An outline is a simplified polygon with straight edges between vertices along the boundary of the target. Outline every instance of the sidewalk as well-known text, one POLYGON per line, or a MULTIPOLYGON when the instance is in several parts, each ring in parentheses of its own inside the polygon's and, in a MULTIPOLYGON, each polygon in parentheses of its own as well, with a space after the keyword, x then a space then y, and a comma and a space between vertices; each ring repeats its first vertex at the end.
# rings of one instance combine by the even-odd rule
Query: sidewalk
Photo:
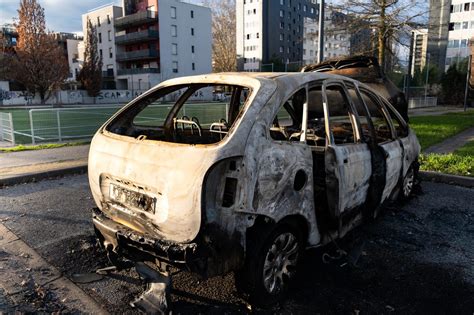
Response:
POLYGON ((423 116, 440 115, 448 113, 462 112, 465 110, 461 107, 447 106, 436 106, 432 107, 428 107, 414 108, 408 109, 408 115, 409 117, 418 116, 423 116))
POLYGON ((80 146, 75 146, 49 149, 25 151, 5 153, 0 153, 0 186, 15 184, 41 178, 57 176, 65 174, 86 172, 87 168, 87 160, 89 149, 89 145, 84 145, 80 146))
POLYGON ((429 153, 446 154, 451 153, 471 141, 474 141, 474 127, 472 127, 459 133, 456 135, 430 147, 425 150, 424 153, 429 153))

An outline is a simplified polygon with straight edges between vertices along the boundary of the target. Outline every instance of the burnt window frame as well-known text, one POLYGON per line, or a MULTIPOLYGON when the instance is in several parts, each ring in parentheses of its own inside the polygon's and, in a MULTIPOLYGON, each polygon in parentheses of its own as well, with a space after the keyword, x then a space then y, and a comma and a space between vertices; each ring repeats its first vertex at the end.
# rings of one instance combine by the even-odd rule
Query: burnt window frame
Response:
POLYGON ((331 146, 338 146, 355 145, 359 144, 364 143, 361 135, 361 131, 358 114, 354 107, 354 105, 349 95, 347 87, 343 80, 332 79, 328 79, 323 81, 322 89, 323 101, 324 114, 326 135, 327 139, 326 143, 326 147, 331 146), (326 91, 328 86, 335 86, 333 85, 342 87, 343 97, 344 95, 349 106, 348 111, 349 116, 352 126, 354 135, 354 142, 340 144, 336 144, 330 126, 329 104, 326 91))
MULTIPOLYGON (((390 129, 391 135, 391 139, 383 142, 377 142, 378 145, 380 145, 394 141, 396 141, 398 138, 397 134, 392 123, 391 117, 389 114, 388 110, 385 108, 384 101, 378 94, 365 87, 361 86, 359 86, 359 90, 362 96, 362 93, 367 93, 369 97, 373 100, 375 104, 382 113, 386 122, 387 122, 390 129)), ((372 120, 372 114, 371 116, 370 111, 367 106, 367 105, 362 97, 362 100, 366 108, 370 118, 372 120)), ((376 126, 373 124, 373 120, 371 125, 376 126)))
POLYGON ((306 116, 307 119, 307 113, 308 93, 309 87, 308 83, 304 83, 306 84, 301 85, 297 88, 293 90, 284 98, 282 102, 280 102, 276 111, 273 115, 267 126, 266 125, 267 139, 273 142, 280 143, 296 144, 297 143, 301 144, 305 144, 306 141, 302 141, 301 138, 299 140, 291 141, 290 139, 286 140, 282 140, 274 139, 271 134, 271 130, 273 123, 279 112, 281 108, 285 108, 285 109, 291 117, 292 121, 300 124, 300 129, 301 135, 305 134, 303 131, 303 122, 306 116), (303 89, 305 90, 306 96, 306 100, 303 106, 302 111, 301 119, 298 119, 297 115, 294 111, 294 109, 288 110, 285 105, 294 95, 303 89))
MULTIPOLYGON (((249 85, 238 83, 224 83, 208 82, 204 83, 200 82, 192 82, 160 87, 145 94, 131 101, 104 123, 100 130, 101 132, 105 132, 113 135, 134 138, 133 136, 112 131, 112 129, 121 127, 120 124, 124 125, 129 123, 129 126, 137 129, 150 128, 167 130, 172 132, 173 121, 191 95, 200 89, 213 86, 228 86, 238 88, 232 94, 229 104, 229 112, 227 118, 231 117, 228 122, 230 127, 227 133, 220 141, 204 145, 218 145, 222 143, 231 135, 232 135, 240 123, 251 102, 255 98, 257 90, 249 85), (165 118, 162 126, 151 127, 135 124, 134 120, 140 112, 157 100, 168 94, 178 91, 185 88, 185 91, 175 100, 165 118), (238 110, 233 112, 232 104, 236 105, 239 99, 236 95, 240 96, 247 88, 247 96, 243 103, 239 106, 238 110), (193 90, 188 89, 192 86, 196 88, 193 90)), ((155 141, 160 141, 177 144, 189 145, 190 144, 163 140, 152 140, 155 141)), ((191 144, 194 145, 202 145, 204 144, 191 144)))

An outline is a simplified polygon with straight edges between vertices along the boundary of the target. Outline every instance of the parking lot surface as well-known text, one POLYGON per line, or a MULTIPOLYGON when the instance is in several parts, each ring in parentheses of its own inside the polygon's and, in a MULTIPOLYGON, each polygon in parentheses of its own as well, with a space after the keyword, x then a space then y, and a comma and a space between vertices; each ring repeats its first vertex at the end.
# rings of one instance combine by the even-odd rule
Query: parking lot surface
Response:
MULTIPOLYGON (((473 314, 474 307, 474 189, 427 182, 422 182, 422 191, 405 205, 388 205, 379 218, 360 227, 340 241, 323 248, 311 249, 306 252, 299 269, 299 276, 286 301, 269 310, 253 310, 236 291, 232 274, 203 281, 186 272, 173 276, 173 312, 178 313, 248 313, 251 309, 256 312, 345 314, 352 313, 400 313, 409 314, 432 313, 473 314)), ((96 246, 90 216, 90 208, 94 206, 85 175, 74 176, 9 187, 0 190, 0 221, 65 275, 71 278, 73 274, 90 272, 107 265, 105 254, 96 246)), ((109 312, 136 312, 128 305, 145 287, 132 269, 111 274, 99 281, 78 285, 109 312)), ((51 312, 62 309, 59 303, 44 303, 44 310, 51 312)), ((9 304, 11 300, 2 298, 6 294, 0 290, 0 306, 9 304)), ((17 305, 17 310, 28 306, 29 301, 25 301, 24 305, 17 305)))

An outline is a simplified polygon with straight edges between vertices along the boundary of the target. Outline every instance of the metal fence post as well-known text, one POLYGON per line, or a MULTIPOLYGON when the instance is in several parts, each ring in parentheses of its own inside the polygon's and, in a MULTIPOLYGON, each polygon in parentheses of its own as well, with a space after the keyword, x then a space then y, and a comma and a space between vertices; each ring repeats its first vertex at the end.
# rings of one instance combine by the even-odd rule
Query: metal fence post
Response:
POLYGON ((30 109, 29 112, 30 125, 31 131, 32 144, 35 145, 35 140, 34 127, 32 113, 33 109, 30 109))
POLYGON ((58 108, 56 111, 57 125, 58 135, 58 139, 61 143, 62 139, 61 127, 60 118, 60 113, 58 108))
POLYGON ((10 125, 11 137, 12 145, 15 146, 15 134, 13 120, 12 113, 8 113, 10 125))

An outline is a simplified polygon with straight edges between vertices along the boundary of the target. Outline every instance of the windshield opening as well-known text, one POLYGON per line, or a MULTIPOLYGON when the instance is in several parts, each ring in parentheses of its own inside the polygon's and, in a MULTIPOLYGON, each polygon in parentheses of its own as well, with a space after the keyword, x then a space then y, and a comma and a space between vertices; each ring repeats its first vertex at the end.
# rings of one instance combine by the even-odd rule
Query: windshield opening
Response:
POLYGON ((237 85, 207 84, 188 84, 162 88, 149 95, 144 97, 120 113, 110 124, 105 127, 107 131, 117 134, 142 139, 155 140, 179 143, 194 144, 208 144, 220 142, 227 134, 234 124, 239 114, 250 94, 249 88, 237 85))

